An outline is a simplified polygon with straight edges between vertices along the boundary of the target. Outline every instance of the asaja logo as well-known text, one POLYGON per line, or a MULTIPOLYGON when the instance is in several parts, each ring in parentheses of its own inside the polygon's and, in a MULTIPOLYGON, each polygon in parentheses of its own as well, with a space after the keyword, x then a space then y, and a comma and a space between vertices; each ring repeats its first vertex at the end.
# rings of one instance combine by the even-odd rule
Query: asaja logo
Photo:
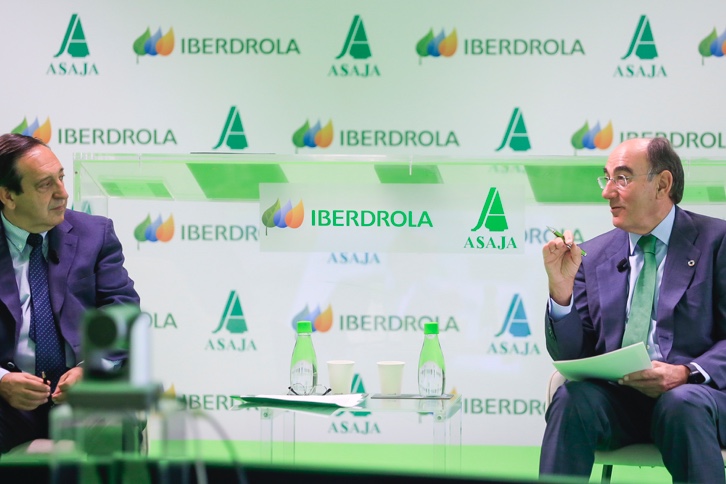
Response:
POLYGON ((247 148, 248 144, 241 118, 240 113, 236 106, 231 106, 223 129, 219 140, 216 146, 212 148, 216 150, 224 144, 232 150, 241 150, 247 148))
MULTIPOLYGON (((372 55, 368 39, 364 25, 360 15, 355 15, 349 29, 342 49, 336 60, 342 59, 346 55, 350 57, 355 61, 362 61, 371 57, 372 55)), ((352 63, 341 62, 332 65, 327 76, 342 77, 365 77, 380 76, 380 72, 377 66, 374 64, 358 62, 352 63)))
POLYGON ((515 107, 509 122, 508 126, 501 144, 495 151, 501 151, 505 146, 509 146, 514 151, 528 151, 531 147, 527 130, 525 124, 523 115, 519 107, 515 107))
POLYGON ((230 337, 224 337, 210 338, 204 350, 221 351, 234 351, 238 352, 253 351, 257 350, 255 343, 251 338, 244 338, 240 336, 248 331, 247 323, 237 291, 232 290, 229 295, 219 323, 217 327, 211 334, 216 334, 223 330, 230 334, 230 337))
POLYGON ((333 140, 334 132, 333 123, 330 119, 327 124, 321 128, 321 123, 319 120, 315 125, 311 127, 307 119, 304 124, 293 134, 292 141, 296 148, 303 148, 307 147, 312 148, 326 148, 330 146, 333 140))
POLYGON ((291 322, 291 326, 295 331, 297 328, 297 323, 301 321, 309 321, 312 323, 313 331, 326 332, 331 329, 333 321, 333 316, 332 305, 329 304, 325 310, 321 312, 319 305, 312 312, 306 304, 304 309, 294 316, 291 322))
MULTIPOLYGON (((477 232, 483 227, 490 232, 506 232, 509 228, 504 208, 499 191, 496 187, 490 187, 488 194, 476 224, 471 230, 471 232, 477 232)), ((512 249, 516 249, 517 245, 514 237, 503 234, 496 237, 480 235, 475 237, 468 236, 463 248, 480 249, 495 249, 499 250, 512 249)))
POLYGON ((723 57, 726 52, 726 30, 719 36, 717 33, 715 26, 711 33, 700 42, 697 49, 702 57, 702 66, 706 57, 723 57))
POLYGON ((380 259, 377 253, 373 252, 369 253, 370 252, 332 252, 328 258, 326 263, 340 265, 350 264, 361 265, 380 264, 380 259))
POLYGON ((524 356, 535 354, 539 355, 540 351, 536 343, 537 342, 521 341, 531 335, 530 327, 521 295, 516 292, 512 298, 501 328, 494 338, 500 338, 496 341, 491 342, 487 350, 487 354, 495 354, 502 355, 513 354, 524 356))
POLYGON ((515 294, 511 302, 503 323, 501 330, 494 337, 500 337, 506 332, 515 337, 525 337, 530 335, 531 333, 524 306, 520 294, 515 294))
POLYGON ((508 225, 506 217, 499 193, 496 187, 491 186, 476 226, 470 230, 475 233, 483 226, 490 231, 495 232, 502 232, 508 229, 508 225))
POLYGON ((146 218, 134 229, 134 238, 139 242, 168 242, 173 238, 175 228, 173 214, 169 215, 169 217, 163 222, 160 214, 153 223, 149 213, 146 218))
POLYGON ((650 23, 646 15, 641 15, 627 51, 621 60, 625 60, 634 56, 638 58, 641 62, 637 63, 631 63, 618 65, 615 70, 614 77, 622 77, 629 78, 642 77, 646 78, 665 77, 667 76, 664 66, 652 62, 648 62, 658 57, 658 52, 652 31, 650 23))
POLYGON ((590 128, 587 120, 582 127, 574 133, 571 139, 571 143, 575 150, 587 149, 591 150, 598 149, 604 150, 611 146, 613 138, 613 131, 612 122, 609 121, 605 128, 601 129, 599 120, 593 128, 590 128))
POLYGON ((46 144, 50 143, 52 130, 50 119, 46 117, 46 121, 40 126, 37 116, 34 121, 29 125, 27 122, 27 118, 24 118, 22 122, 10 132, 14 134, 21 134, 34 137, 46 144))
POLYGON ((267 228, 289 228, 296 229, 300 227, 304 220, 304 205, 302 199, 294 208, 290 200, 282 207, 278 198, 275 203, 264 212, 262 216, 262 223, 266 228, 265 235, 267 235, 267 228))
POLYGON ((456 28, 447 37, 443 29, 438 35, 434 36, 433 29, 430 29, 428 33, 416 44, 416 51, 419 57, 419 65, 424 57, 450 57, 454 55, 457 49, 458 42, 456 28))
MULTIPOLYGON (((73 14, 68 25, 59 50, 53 57, 57 58, 64 54, 68 55, 74 59, 81 59, 87 57, 90 53, 81 20, 78 14, 73 14)), ((82 76, 91 75, 97 75, 98 71, 94 63, 90 62, 59 62, 55 63, 51 63, 45 74, 62 75, 78 75, 82 76)))
POLYGON ((152 35, 149 27, 147 27, 146 31, 133 42, 133 51, 136 53, 138 62, 139 57, 148 55, 153 56, 161 55, 162 56, 167 56, 173 52, 175 40, 173 28, 169 28, 168 32, 162 35, 161 27, 152 35))
MULTIPOLYGON (((370 418, 371 412, 350 410, 351 411, 342 411, 336 414, 337 418, 332 421, 328 431, 329 434, 357 434, 361 435, 380 434, 381 432, 379 425, 370 418)), ((351 387, 351 393, 367 393, 362 378, 357 372, 354 376, 351 387)))

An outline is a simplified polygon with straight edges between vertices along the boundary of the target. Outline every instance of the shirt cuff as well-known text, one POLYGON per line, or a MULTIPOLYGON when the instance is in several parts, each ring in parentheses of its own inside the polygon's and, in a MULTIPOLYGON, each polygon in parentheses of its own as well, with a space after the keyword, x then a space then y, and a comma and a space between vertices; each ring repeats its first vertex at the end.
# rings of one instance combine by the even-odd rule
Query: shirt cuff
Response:
POLYGON ((563 306, 556 303, 551 297, 549 300, 549 317, 555 322, 561 320, 571 312, 573 304, 573 297, 571 296, 568 306, 563 306))

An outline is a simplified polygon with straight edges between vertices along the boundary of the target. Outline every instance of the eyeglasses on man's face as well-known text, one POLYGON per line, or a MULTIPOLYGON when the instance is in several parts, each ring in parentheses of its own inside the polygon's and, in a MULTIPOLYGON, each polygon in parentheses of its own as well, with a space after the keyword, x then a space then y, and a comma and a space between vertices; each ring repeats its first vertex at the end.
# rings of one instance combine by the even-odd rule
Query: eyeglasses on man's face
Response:
POLYGON ((627 187, 631 179, 642 176, 649 176, 653 174, 650 171, 649 173, 638 175, 632 175, 628 176, 624 175, 613 176, 615 177, 602 176, 597 178, 598 184, 600 188, 604 190, 609 182, 613 182, 618 189, 623 189, 627 187))

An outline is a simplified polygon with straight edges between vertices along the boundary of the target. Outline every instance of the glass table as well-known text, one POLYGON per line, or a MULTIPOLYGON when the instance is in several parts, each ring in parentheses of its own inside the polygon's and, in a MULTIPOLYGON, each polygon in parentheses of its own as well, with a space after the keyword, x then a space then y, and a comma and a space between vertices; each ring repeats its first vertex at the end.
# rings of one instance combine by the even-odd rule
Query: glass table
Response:
MULTIPOLYGON (((311 414, 325 417, 322 422, 328 421, 345 413, 377 414, 394 413, 418 416, 418 422, 430 421, 431 431, 430 441, 433 453, 432 471, 439 473, 459 473, 461 466, 462 415, 462 395, 454 395, 447 399, 411 398, 380 398, 376 395, 366 396, 357 407, 347 408, 328 406, 314 406, 286 402, 282 404, 240 403, 240 407, 257 407, 260 412, 260 449, 262 461, 278 464, 295 464, 296 444, 296 428, 300 422, 311 414)), ((406 425, 410 425, 411 419, 396 419, 404 432, 406 425)))

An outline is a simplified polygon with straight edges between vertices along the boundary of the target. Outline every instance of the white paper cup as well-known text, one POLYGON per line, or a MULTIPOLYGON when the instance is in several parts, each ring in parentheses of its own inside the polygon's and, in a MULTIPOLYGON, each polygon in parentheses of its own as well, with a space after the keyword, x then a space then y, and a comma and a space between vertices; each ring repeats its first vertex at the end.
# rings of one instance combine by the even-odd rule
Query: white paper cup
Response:
POLYGON ((347 394, 351 393, 352 384, 354 372, 354 361, 348 360, 331 360, 327 362, 330 386, 332 394, 347 394))
POLYGON ((405 362, 401 361, 380 361, 377 362, 379 373, 381 392, 381 394, 390 395, 400 395, 402 390, 403 369, 404 369, 405 362))

